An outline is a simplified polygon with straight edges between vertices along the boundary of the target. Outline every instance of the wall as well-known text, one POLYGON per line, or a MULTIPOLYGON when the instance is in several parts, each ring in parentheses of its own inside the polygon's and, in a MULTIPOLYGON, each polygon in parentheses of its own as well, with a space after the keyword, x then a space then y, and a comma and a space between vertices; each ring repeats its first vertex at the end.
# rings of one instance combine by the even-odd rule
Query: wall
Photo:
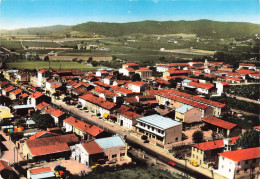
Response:
POLYGON ((174 126, 165 130, 165 140, 164 144, 172 143, 181 141, 182 137, 182 124, 178 124, 180 125, 174 126), (178 140, 175 139, 178 138, 178 140))

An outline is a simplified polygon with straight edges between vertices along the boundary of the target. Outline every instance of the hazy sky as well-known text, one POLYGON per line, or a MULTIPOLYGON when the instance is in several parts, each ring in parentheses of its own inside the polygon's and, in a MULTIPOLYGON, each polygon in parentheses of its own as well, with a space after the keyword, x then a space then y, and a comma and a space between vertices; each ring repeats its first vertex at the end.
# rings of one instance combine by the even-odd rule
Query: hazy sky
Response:
POLYGON ((11 29, 23 27, 29 27, 53 25, 59 24, 68 25, 73 25, 89 21, 108 22, 123 22, 147 20, 156 20, 160 21, 171 20, 189 20, 208 19, 222 21, 236 21, 257 23, 260 24, 260 0, 0 0, 0 28, 5 29, 11 29))

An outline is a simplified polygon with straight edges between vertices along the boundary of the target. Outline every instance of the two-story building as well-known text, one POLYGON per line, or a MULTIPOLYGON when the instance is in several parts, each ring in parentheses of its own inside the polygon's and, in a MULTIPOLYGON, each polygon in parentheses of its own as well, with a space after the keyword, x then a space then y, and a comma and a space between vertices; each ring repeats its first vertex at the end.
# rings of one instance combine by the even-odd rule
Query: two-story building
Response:
POLYGON ((155 114, 153 115, 137 118, 136 121, 137 121, 135 126, 137 131, 140 135, 144 135, 148 137, 148 138, 151 142, 161 144, 159 145, 164 145, 180 141, 182 140, 182 123, 176 121, 172 119, 155 114))

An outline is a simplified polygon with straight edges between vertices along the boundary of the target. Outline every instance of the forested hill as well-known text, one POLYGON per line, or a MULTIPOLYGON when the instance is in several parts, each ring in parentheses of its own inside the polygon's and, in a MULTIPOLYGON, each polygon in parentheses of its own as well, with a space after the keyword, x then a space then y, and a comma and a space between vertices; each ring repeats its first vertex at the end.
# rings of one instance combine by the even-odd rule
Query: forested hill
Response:
POLYGON ((207 20, 199 20, 197 21, 165 21, 161 22, 157 21, 146 21, 123 23, 117 23, 95 22, 89 22, 76 25, 72 26, 72 30, 76 31, 94 33, 101 35, 107 36, 108 37, 112 37, 137 33, 148 34, 175 34, 182 33, 197 34, 198 36, 202 36, 221 37, 225 38, 230 37, 247 37, 251 36, 255 34, 260 34, 260 25, 256 24, 240 22, 222 22, 207 20))

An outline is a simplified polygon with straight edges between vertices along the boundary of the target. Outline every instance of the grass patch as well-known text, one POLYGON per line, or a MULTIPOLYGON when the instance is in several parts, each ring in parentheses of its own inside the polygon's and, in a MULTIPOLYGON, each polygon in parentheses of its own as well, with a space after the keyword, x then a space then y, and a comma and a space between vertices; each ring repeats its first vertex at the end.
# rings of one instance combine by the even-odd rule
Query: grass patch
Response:
POLYGON ((228 91, 229 94, 234 94, 232 95, 240 96, 256 100, 259 99, 260 86, 259 84, 255 84, 253 85, 234 85, 230 86, 229 90, 228 91))
MULTIPOLYGON (((94 67, 79 63, 75 62, 61 61, 63 62, 50 62, 50 67, 56 70, 59 70, 61 66, 61 68, 62 70, 67 69, 75 69, 81 71, 89 71, 94 70, 98 68, 100 68, 100 66, 94 67)), ((36 62, 10 62, 6 64, 8 68, 25 69, 41 69, 45 68, 48 69, 49 67, 49 62, 46 62, 38 61, 36 62)))
POLYGON ((13 49, 18 50, 22 50, 23 49, 21 45, 20 41, 10 40, 0 40, 0 46, 3 47, 4 47, 10 50, 13 49))
POLYGON ((25 46, 32 47, 61 47, 61 45, 57 43, 53 42, 43 42, 29 41, 23 41, 23 45, 25 46))

